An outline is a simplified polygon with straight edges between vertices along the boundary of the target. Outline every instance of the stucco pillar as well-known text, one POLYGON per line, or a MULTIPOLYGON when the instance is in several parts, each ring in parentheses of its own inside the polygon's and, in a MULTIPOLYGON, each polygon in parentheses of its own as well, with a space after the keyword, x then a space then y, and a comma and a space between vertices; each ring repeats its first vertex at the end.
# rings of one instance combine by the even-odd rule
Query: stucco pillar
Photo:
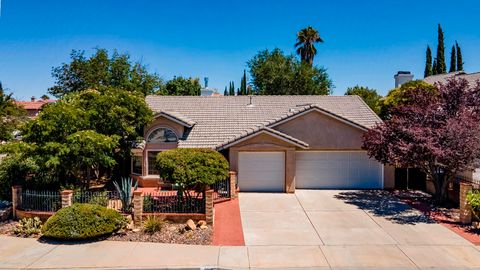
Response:
POLYGON ((138 227, 137 228, 142 226, 143 210, 143 192, 141 191, 136 190, 134 191, 133 192, 133 213, 134 223, 134 227, 138 227))
POLYGON ((213 199, 213 195, 214 191, 212 189, 205 191, 206 196, 205 201, 205 208, 206 220, 207 224, 213 225, 214 221, 214 212, 213 199))
POLYGON ((471 208, 466 199, 467 195, 472 189, 472 185, 467 183, 466 183, 461 182, 460 185, 459 203, 460 205, 460 222, 463 224, 470 224, 472 220, 472 217, 471 208))
POLYGON ((234 199, 235 198, 237 197, 237 191, 236 193, 237 183, 237 172, 235 171, 231 171, 229 172, 230 180, 230 198, 234 199))
POLYGON ((295 191, 295 177, 296 165, 295 148, 286 150, 285 161, 285 192, 290 193, 294 193, 295 191))
POLYGON ((61 200, 62 208, 67 207, 72 205, 73 191, 74 190, 65 190, 61 191, 61 200))
POLYGON ((18 208, 22 203, 22 187, 20 186, 12 186, 12 204, 13 218, 15 219, 17 218, 16 211, 18 208))

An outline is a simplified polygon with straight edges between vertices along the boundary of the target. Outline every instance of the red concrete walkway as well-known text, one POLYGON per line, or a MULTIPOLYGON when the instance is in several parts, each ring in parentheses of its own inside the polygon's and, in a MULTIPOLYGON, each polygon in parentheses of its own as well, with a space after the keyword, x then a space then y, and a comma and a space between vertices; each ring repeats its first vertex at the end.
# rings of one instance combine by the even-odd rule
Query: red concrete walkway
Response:
POLYGON ((238 198, 231 200, 215 204, 215 210, 214 231, 212 245, 229 246, 243 246, 245 245, 242 225, 238 198))

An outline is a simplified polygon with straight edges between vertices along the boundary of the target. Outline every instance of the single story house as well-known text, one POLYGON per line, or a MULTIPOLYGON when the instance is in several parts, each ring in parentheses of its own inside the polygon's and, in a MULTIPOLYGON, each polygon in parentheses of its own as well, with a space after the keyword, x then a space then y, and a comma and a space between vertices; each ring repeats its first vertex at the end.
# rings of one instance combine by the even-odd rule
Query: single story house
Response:
POLYGON ((212 148, 223 154, 230 161, 230 169, 238 173, 238 184, 240 191, 283 192, 294 192, 296 188, 347 189, 378 189, 394 187, 393 169, 369 158, 366 152, 361 149, 364 133, 382 120, 357 96, 228 96, 212 97, 190 96, 163 96, 151 95, 146 97, 147 104, 155 113, 154 121, 144 129, 144 144, 133 150, 132 173, 139 181, 140 186, 155 186, 163 184, 154 165, 156 156, 160 152, 175 148, 212 148))

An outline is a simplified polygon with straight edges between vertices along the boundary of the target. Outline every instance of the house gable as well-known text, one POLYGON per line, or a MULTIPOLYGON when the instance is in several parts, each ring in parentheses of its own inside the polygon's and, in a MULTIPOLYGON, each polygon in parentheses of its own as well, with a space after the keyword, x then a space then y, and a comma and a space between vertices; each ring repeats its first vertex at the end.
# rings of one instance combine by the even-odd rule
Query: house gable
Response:
POLYGON ((273 126, 273 128, 281 132, 303 141, 309 145, 309 149, 314 150, 354 150, 361 149, 363 141, 362 137, 366 130, 366 129, 326 114, 317 110, 312 110, 300 115, 292 118, 273 126))

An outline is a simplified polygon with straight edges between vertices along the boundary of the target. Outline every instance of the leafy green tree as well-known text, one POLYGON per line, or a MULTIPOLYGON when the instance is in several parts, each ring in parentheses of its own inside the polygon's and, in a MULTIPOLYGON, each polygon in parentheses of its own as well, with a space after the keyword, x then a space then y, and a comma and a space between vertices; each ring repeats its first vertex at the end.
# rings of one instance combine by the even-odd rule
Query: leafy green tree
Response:
POLYGON ((13 132, 19 128, 27 119, 27 114, 26 110, 16 104, 11 94, 6 94, 0 81, 0 141, 7 141, 13 139, 13 132))
POLYGON ((427 77, 433 75, 432 66, 432 54, 431 50, 429 46, 427 46, 426 53, 426 62, 425 66, 424 77, 427 77))
POLYGON ((377 92, 375 89, 371 89, 367 87, 361 87, 363 86, 356 86, 347 88, 345 95, 357 95, 361 97, 364 101, 375 113, 379 114, 380 112, 380 108, 379 103, 381 98, 382 98, 377 92))
POLYGON ((297 49, 297 53, 301 58, 302 62, 308 63, 309 65, 313 65, 313 61, 317 51, 315 47, 315 43, 323 43, 324 41, 320 36, 317 30, 310 26, 301 30, 297 34, 297 41, 295 45, 297 49))
POLYGON ((24 159, 31 158, 39 169, 30 173, 35 176, 33 181, 59 186, 71 183, 80 184, 87 187, 92 176, 98 179, 104 177, 108 178, 113 176, 128 175, 129 171, 128 162, 134 142, 142 135, 143 127, 152 120, 152 113, 145 102, 143 94, 124 90, 112 89, 105 89, 104 91, 90 90, 68 94, 59 101, 44 108, 37 118, 27 123, 22 130, 23 142, 26 146, 23 151, 16 151, 24 159))
POLYGON ((167 95, 180 96, 200 96, 201 86, 200 82, 198 78, 184 78, 181 76, 174 78, 166 83, 162 92, 167 95))
POLYGON ((455 42, 457 57, 456 56, 457 62, 457 71, 462 71, 464 70, 463 66, 464 64, 461 49, 457 42, 455 42))
POLYGON ((457 70, 456 67, 456 50, 455 46, 452 46, 451 53, 450 63, 450 67, 449 72, 455 72, 457 70))
POLYGON ((437 61, 436 70, 436 74, 442 74, 446 73, 446 64, 445 59, 444 34, 440 24, 438 24, 438 42, 436 59, 437 61))
POLYGON ((51 98, 47 95, 45 94, 40 97, 42 100, 48 100, 51 98))
POLYGON ((262 95, 329 95, 333 86, 325 69, 311 65, 307 63, 297 60, 293 55, 285 56, 279 48, 272 51, 267 50, 261 51, 250 60, 247 64, 250 70, 254 93, 262 95))
POLYGON ((412 91, 417 91, 420 89, 423 91, 429 91, 433 93, 437 93, 438 89, 433 85, 427 83, 421 80, 414 80, 401 85, 400 87, 390 90, 386 96, 380 100, 378 104, 380 111, 379 116, 383 119, 389 119, 391 115, 391 110, 396 107, 400 105, 404 104, 410 101, 408 98, 412 96, 410 93, 412 91))
POLYGON ((61 66, 53 68, 52 75, 55 80, 55 85, 49 89, 49 93, 57 97, 61 97, 69 93, 83 91, 89 89, 96 89, 101 90, 112 87, 132 92, 138 92, 146 95, 156 93, 161 89, 162 81, 156 74, 152 74, 148 72, 146 67, 138 62, 132 62, 129 55, 125 53, 121 54, 116 51, 110 56, 106 49, 96 49, 96 51, 91 57, 86 57, 84 51, 72 51, 70 63, 63 63, 61 66))
POLYGON ((211 149, 176 148, 172 150, 161 152, 157 155, 157 167, 160 171, 160 175, 163 179, 167 179, 178 185, 187 198, 191 195, 187 190, 195 190, 198 192, 204 192, 210 186, 220 181, 227 179, 229 170, 229 164, 223 155, 218 152, 211 149))

